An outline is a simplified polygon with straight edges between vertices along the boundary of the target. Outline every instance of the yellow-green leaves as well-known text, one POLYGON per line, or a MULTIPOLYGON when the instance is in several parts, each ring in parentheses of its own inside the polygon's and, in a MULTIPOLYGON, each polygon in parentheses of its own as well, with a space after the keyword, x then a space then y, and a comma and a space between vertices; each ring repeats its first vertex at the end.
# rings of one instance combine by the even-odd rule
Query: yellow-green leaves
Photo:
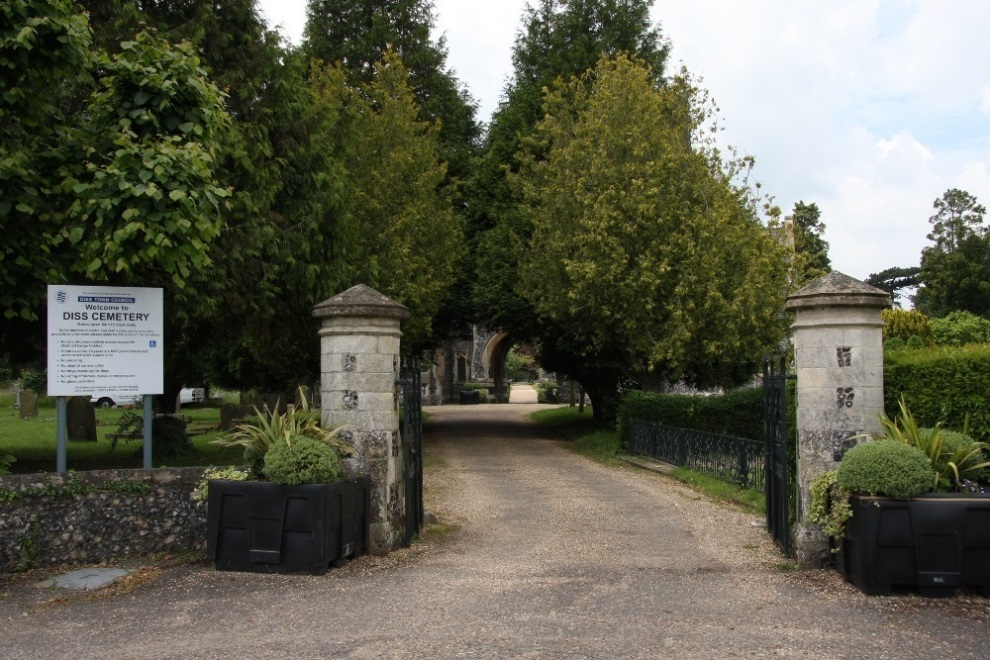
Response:
POLYGON ((731 167, 745 167, 735 162, 727 164, 707 147, 704 123, 709 113, 699 92, 685 74, 658 89, 647 66, 620 55, 604 59, 583 78, 557 85, 545 98, 546 115, 519 156, 521 170, 509 180, 523 200, 523 211, 532 228, 532 240, 519 251, 520 290, 541 316, 589 353, 618 348, 629 357, 629 368, 644 373, 658 369, 671 378, 725 381, 732 362, 750 361, 780 333, 776 313, 782 303, 784 262, 780 249, 755 218, 742 192, 733 185, 731 167))

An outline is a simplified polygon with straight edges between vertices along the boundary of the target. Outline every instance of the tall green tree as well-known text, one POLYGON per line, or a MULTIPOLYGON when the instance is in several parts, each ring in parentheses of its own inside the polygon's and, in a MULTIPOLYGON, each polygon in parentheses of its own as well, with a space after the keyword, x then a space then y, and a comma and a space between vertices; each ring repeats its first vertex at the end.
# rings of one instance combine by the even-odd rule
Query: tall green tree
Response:
POLYGON ((409 76, 396 52, 388 50, 376 65, 371 80, 356 87, 347 82, 346 72, 341 67, 320 67, 314 73, 314 92, 324 104, 342 109, 342 125, 337 130, 348 136, 340 145, 344 177, 344 214, 357 230, 348 246, 350 268, 348 276, 350 284, 366 283, 409 307, 413 317, 402 328, 406 343, 423 348, 431 339, 432 323, 453 282, 463 250, 462 221, 453 208, 454 189, 446 182, 446 166, 440 159, 437 123, 420 122, 409 76))
POLYGON ((796 288, 799 288, 810 282, 831 272, 831 262, 828 254, 829 244, 824 239, 825 224, 821 220, 821 212, 816 203, 809 204, 799 201, 795 205, 790 218, 795 257, 793 267, 795 271, 796 288))
POLYGON ((527 6, 513 50, 513 76, 494 115, 473 175, 465 187, 469 201, 468 230, 475 267, 473 295, 478 316, 484 321, 524 336, 540 334, 540 330, 531 322, 534 316, 529 303, 515 293, 516 262, 512 241, 527 240, 529 230, 526 217, 519 214, 519 200, 506 182, 506 173, 517 169, 516 156, 523 142, 543 116, 543 92, 558 79, 569 80, 595 67, 602 54, 630 53, 650 66, 654 85, 662 85, 669 45, 649 17, 652 0, 539 0, 527 6))
POLYGON ((931 317, 941 317, 953 311, 966 311, 985 317, 990 315, 990 234, 983 225, 986 210, 973 195, 963 190, 950 189, 934 202, 935 214, 928 219, 933 228, 928 237, 934 244, 923 249, 921 259, 920 286, 916 298, 916 305, 931 317))
POLYGON ((782 336, 777 316, 785 294, 785 249, 759 222, 745 192, 734 186, 735 164, 722 161, 717 152, 698 147, 706 142, 703 130, 709 110, 701 93, 682 75, 660 89, 646 63, 621 55, 602 59, 592 73, 556 86, 545 101, 545 119, 538 124, 528 149, 522 149, 520 170, 508 180, 524 201, 520 210, 534 229, 529 243, 519 243, 519 291, 568 348, 587 358, 608 358, 647 387, 683 379, 702 385, 729 384, 750 375, 760 352, 782 336))
POLYGON ((892 267, 879 272, 871 274, 864 282, 881 289, 889 293, 895 306, 900 308, 906 296, 903 292, 904 289, 912 288, 918 286, 919 282, 920 267, 892 267))
POLYGON ((308 57, 330 64, 341 63, 353 84, 370 83, 375 74, 375 64, 381 60, 386 50, 392 48, 400 57, 409 75, 409 80, 422 120, 432 122, 439 120, 438 142, 443 160, 448 163, 450 178, 465 179, 480 138, 480 128, 476 119, 477 104, 446 63, 447 51, 444 37, 432 40, 431 31, 435 25, 433 0, 308 0, 303 49, 308 57))

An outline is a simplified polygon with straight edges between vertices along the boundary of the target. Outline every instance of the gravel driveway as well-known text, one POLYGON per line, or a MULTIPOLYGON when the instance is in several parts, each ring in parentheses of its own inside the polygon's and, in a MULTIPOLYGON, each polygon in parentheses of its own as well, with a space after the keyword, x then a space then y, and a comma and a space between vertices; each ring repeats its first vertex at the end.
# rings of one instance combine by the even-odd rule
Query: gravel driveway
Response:
POLYGON ((829 571, 793 572, 751 515, 711 502, 670 479, 633 468, 606 467, 571 453, 564 443, 524 420, 535 405, 509 404, 434 408, 426 431, 427 503, 445 525, 426 542, 386 558, 363 557, 322 577, 221 573, 202 562, 147 569, 130 583, 91 596, 67 595, 27 586, 44 576, 17 577, 0 588, 4 658, 679 658, 791 657, 801 658, 990 658, 990 601, 967 595, 937 601, 908 596, 868 599, 829 571))

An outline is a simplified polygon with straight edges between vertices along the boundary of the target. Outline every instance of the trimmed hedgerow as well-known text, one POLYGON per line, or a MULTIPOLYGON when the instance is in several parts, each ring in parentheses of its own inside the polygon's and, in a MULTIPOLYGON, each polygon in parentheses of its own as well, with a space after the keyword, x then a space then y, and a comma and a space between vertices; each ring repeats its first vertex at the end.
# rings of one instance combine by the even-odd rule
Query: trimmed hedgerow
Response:
POLYGON ((339 460, 337 454, 325 442, 304 436, 297 435, 288 439, 284 438, 272 444, 264 456, 264 474, 271 482, 280 485, 298 485, 308 483, 327 483, 335 481, 339 474, 339 460))
MULTIPOLYGON (((621 437, 625 437, 625 425, 631 418, 673 427, 692 429, 758 440, 762 440, 764 433, 763 390, 759 388, 749 388, 734 391, 718 396, 677 395, 638 391, 630 391, 623 398, 618 415, 618 429, 621 437)), ((794 421, 793 388, 788 399, 791 403, 789 426, 792 436, 796 425, 794 421)))
POLYGON ((891 497, 901 499, 908 499, 933 490, 935 474, 927 455, 917 447, 890 440, 880 440, 858 444, 846 452, 837 470, 836 485, 850 492, 891 497))
POLYGON ((888 416, 892 418, 897 415, 899 398, 903 397, 920 425, 932 427, 941 422, 947 428, 962 429, 968 414, 970 435, 977 440, 990 442, 990 401, 986 395, 990 390, 990 345, 973 345, 957 348, 945 347, 921 350, 887 351, 885 355, 885 407, 888 416))

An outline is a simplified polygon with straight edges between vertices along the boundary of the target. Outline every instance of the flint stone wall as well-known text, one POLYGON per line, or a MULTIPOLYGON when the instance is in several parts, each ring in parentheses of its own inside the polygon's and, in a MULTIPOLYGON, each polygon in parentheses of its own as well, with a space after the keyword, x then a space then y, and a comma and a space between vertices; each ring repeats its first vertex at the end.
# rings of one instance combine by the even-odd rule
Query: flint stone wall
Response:
POLYGON ((9 475, 0 477, 0 492, 3 514, 0 518, 0 572, 12 572, 25 567, 66 564, 90 564, 133 556, 206 549, 206 506, 191 499, 193 489, 204 473, 204 467, 142 470, 107 470, 62 474, 9 475), (75 483, 97 488, 106 483, 118 484, 126 481, 148 484, 148 493, 118 492, 103 490, 76 495, 65 492, 75 483), (37 496, 9 496, 10 492, 20 493, 53 486, 57 494, 37 496))

